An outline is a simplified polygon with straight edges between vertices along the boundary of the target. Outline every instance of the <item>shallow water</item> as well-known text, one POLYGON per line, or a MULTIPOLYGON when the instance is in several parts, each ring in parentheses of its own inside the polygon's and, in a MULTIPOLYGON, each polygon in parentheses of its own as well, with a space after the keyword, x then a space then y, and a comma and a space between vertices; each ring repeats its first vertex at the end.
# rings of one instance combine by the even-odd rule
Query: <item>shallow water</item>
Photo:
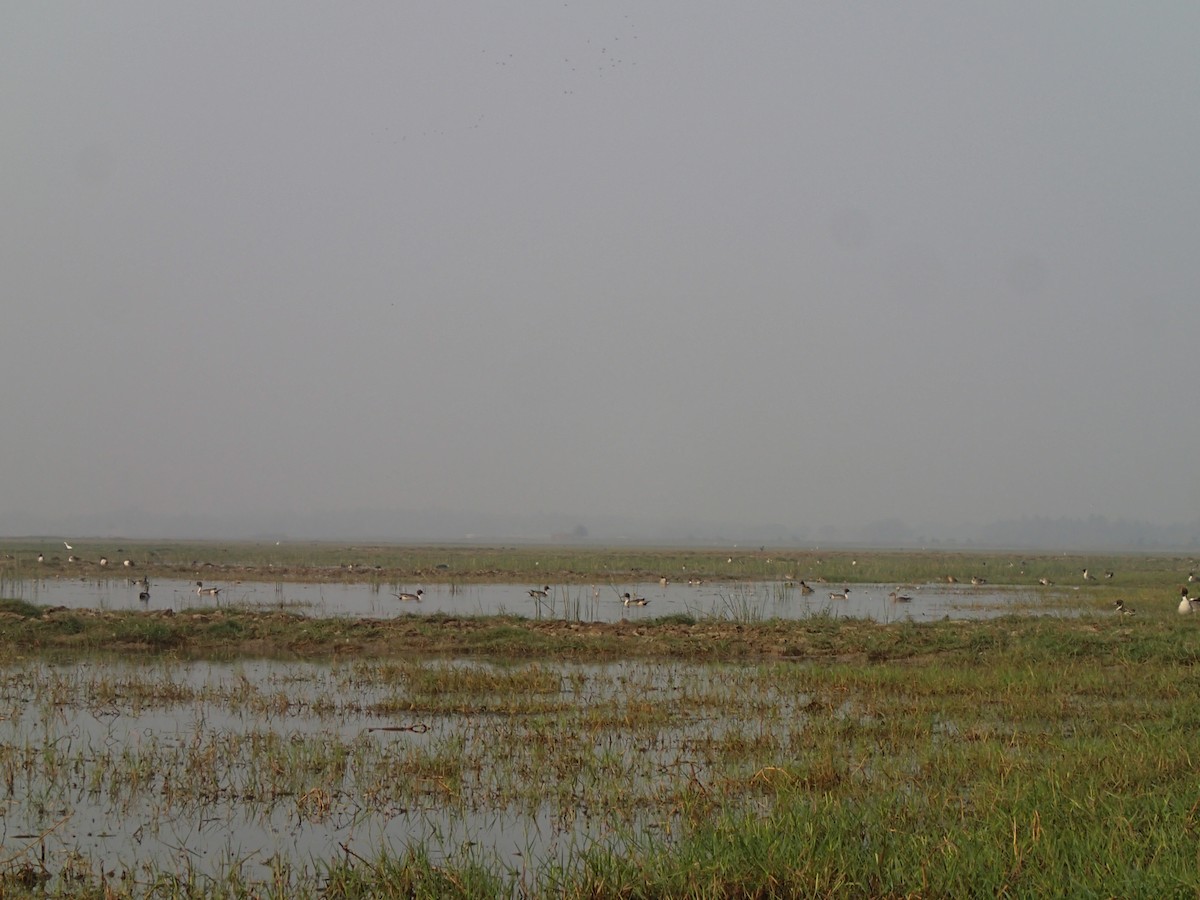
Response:
MULTIPOLYGON (((779 582, 706 583, 701 585, 645 583, 553 587, 546 598, 530 597, 532 586, 511 584, 415 585, 387 588, 369 584, 210 582, 221 589, 219 604, 285 610, 307 615, 384 618, 411 613, 443 613, 455 615, 513 614, 524 617, 606 622, 681 614, 745 621, 805 618, 820 614, 886 621, 984 618, 1014 612, 1039 613, 1039 591, 1027 588, 933 584, 901 586, 900 594, 913 597, 910 603, 891 603, 887 596, 898 587, 893 584, 813 585, 814 594, 803 595, 799 587, 779 582), (399 601, 392 592, 414 592, 420 587, 424 592, 421 603, 399 601), (625 592, 648 599, 647 605, 626 607, 620 599, 625 592), (851 588, 847 599, 830 599, 845 586, 851 588)), ((3 594, 43 605, 114 610, 215 607, 219 600, 197 594, 194 580, 152 582, 148 603, 138 600, 139 589, 126 579, 88 579, 56 578, 5 582, 3 594)))
MULTIPOLYGON (((27 854, 58 873, 74 858, 119 876, 149 868, 214 876, 236 869, 249 879, 269 879, 274 868, 296 872, 352 854, 370 859, 386 848, 401 855, 408 846, 424 846, 434 861, 472 853, 516 867, 556 860, 563 864, 593 843, 617 848, 630 835, 656 834, 674 814, 649 800, 706 779, 714 744, 739 730, 772 731, 785 743, 805 717, 806 694, 757 677, 752 668, 634 662, 534 667, 552 674, 545 700, 570 707, 583 734, 569 757, 543 739, 540 717, 483 712, 380 714, 381 699, 422 704, 422 690, 388 665, 247 662, 93 661, 61 666, 33 660, 0 665, 0 844, 12 859, 27 854), (659 711, 651 722, 587 731, 590 712, 607 705, 621 711, 612 721, 628 722, 652 707, 659 711), (543 792, 543 766, 551 766, 557 791, 543 792), (445 772, 428 762, 449 759, 445 772)), ((449 667, 497 671, 486 663, 421 663, 443 680, 449 667)), ((485 693, 471 693, 465 700, 486 701, 485 693)))

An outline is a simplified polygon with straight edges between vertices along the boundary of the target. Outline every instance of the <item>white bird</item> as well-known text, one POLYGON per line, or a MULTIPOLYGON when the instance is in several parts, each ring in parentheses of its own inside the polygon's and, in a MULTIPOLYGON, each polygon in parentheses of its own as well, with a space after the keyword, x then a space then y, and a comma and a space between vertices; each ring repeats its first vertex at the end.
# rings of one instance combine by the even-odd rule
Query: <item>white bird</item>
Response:
POLYGON ((423 589, 418 589, 415 593, 401 592, 392 594, 397 600, 404 601, 420 602, 423 595, 423 589))
POLYGON ((197 587, 196 591, 197 595, 206 595, 216 597, 218 597, 223 588, 204 587, 201 581, 196 582, 197 587))
POLYGON ((847 600, 851 589, 845 587, 841 593, 829 593, 829 599, 834 600, 847 600))
POLYGON ((623 602, 625 606, 644 606, 648 604, 649 600, 643 597, 633 597, 630 593, 626 592, 623 596, 623 602))
POLYGON ((549 585, 545 585, 543 589, 531 589, 527 591, 530 597, 535 599, 547 597, 551 589, 549 585))
POLYGON ((66 549, 71 550, 73 550, 73 546, 64 540, 63 542, 66 549))
POLYGON ((1181 588, 1181 599, 1177 609, 1180 614, 1186 614, 1191 613, 1195 610, 1196 606, 1200 605, 1200 598, 1188 598, 1188 588, 1185 586, 1181 588))

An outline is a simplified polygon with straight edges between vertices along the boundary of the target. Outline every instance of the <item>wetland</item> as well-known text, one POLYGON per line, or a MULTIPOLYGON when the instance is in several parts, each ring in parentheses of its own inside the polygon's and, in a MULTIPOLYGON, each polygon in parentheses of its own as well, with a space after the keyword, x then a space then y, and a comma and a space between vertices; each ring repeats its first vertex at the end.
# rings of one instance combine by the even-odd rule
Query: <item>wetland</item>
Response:
POLYGON ((0 573, 0 883, 6 896, 345 896, 810 897, 1011 895, 1194 896, 1200 888, 1194 736, 1200 721, 1200 619, 1175 612, 1194 560, 1183 556, 1026 557, 1004 554, 541 548, 75 543, 72 563, 47 540, 7 543, 0 573), (859 607, 826 599, 845 587, 870 601, 859 607), (224 599, 193 594, 194 582, 223 586, 224 599), (631 610, 614 598, 628 590, 651 601, 631 610), (128 583, 143 577, 152 585, 144 605, 128 583), (391 596, 421 587, 423 603, 407 604, 391 596), (886 595, 900 587, 913 601, 892 605, 886 595), (1137 615, 1113 613, 1119 598, 1137 615))

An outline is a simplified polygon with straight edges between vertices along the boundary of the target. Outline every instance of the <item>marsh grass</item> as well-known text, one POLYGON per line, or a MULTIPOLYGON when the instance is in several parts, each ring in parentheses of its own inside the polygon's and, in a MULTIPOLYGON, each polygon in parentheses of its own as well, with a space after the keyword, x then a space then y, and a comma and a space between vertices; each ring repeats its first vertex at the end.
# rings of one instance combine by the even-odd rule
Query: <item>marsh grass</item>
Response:
POLYGON ((1136 554, 1052 554, 957 551, 823 551, 788 548, 732 548, 712 549, 573 546, 502 546, 347 544, 312 542, 156 542, 75 541, 75 551, 85 562, 69 563, 59 540, 0 540, 0 581, 48 577, 120 578, 130 574, 166 578, 365 582, 374 585, 422 582, 458 585, 490 581, 566 584, 656 583, 662 576, 678 582, 694 577, 717 582, 806 580, 810 583, 945 583, 948 576, 967 586, 974 575, 993 585, 1036 585, 1041 577, 1061 588, 1088 587, 1177 586, 1200 567, 1197 556, 1136 554), (103 554, 116 561, 103 570, 95 562, 103 554), (128 570, 118 563, 126 557, 134 564, 128 570), (39 551, 47 555, 44 564, 35 560, 39 551), (1086 567, 1094 580, 1081 578, 1086 567))
POLYGON ((24 603, 0 613, 0 796, 10 833, 34 836, 7 844, 0 888, 4 896, 142 897, 730 897, 1195 896, 1200 890, 1195 735, 1200 725, 1200 617, 1176 614, 1177 592, 1158 583, 1175 563, 1167 560, 1146 583, 1098 584, 1029 593, 1035 611, 1063 609, 1064 615, 1004 615, 985 620, 881 623, 842 617, 831 607, 798 621, 770 619, 771 587, 735 598, 735 620, 699 612, 605 624, 586 622, 586 598, 558 588, 554 618, 406 616, 385 620, 312 619, 281 611, 199 608, 173 614, 50 610, 24 603), (84 812, 147 824, 191 821, 336 834, 325 857, 256 859, 228 856, 201 870, 199 853, 118 864, 79 849, 94 826, 84 812), (480 845, 473 827, 512 832, 515 822, 533 835, 517 856, 480 845), (367 823, 380 823, 372 844, 353 840, 367 823), (1138 610, 1132 618, 1112 614, 1115 596, 1138 610), (579 605, 580 615, 564 615, 560 598, 579 605))
MULTIPOLYGON (((1163 614, 1138 623, 1091 615, 1081 621, 1011 617, 984 623, 873 625, 831 618, 802 627, 835 642, 839 653, 819 664, 774 660, 687 665, 646 663, 564 668, 550 661, 489 664, 385 658, 287 670, 283 676, 256 683, 235 667, 228 677, 197 683, 170 657, 149 668, 80 671, 59 665, 5 666, 0 698, 21 694, 40 707, 110 709, 117 718, 153 706, 272 710, 279 687, 289 686, 284 709, 307 708, 317 727, 206 728, 184 743, 142 735, 137 747, 108 742, 102 753, 84 752, 39 725, 26 745, 1 742, 0 773, 11 815, 30 804, 61 804, 74 777, 122 811, 162 804, 161 815, 206 816, 225 805, 262 818, 285 806, 302 822, 335 822, 341 809, 398 809, 432 803, 461 816, 480 808, 545 816, 553 832, 571 835, 585 809, 589 838, 570 837, 572 852, 513 860, 434 842, 349 850, 325 861, 276 861, 269 874, 233 861, 209 875, 151 867, 105 884, 110 896, 455 896, 616 897, 1061 895, 1065 884, 1077 895, 1165 896, 1200 888, 1195 842, 1194 732, 1200 723, 1199 678, 1192 624, 1163 614), (318 725, 358 710, 372 719, 401 712, 432 724, 429 733, 348 735, 318 725), (395 697, 392 708, 373 708, 373 697, 395 697), (329 697, 318 714, 312 684, 329 697)), ((15 895, 86 896, 72 891, 99 882, 84 858, 73 877, 26 888, 17 868, 6 886, 15 895)))

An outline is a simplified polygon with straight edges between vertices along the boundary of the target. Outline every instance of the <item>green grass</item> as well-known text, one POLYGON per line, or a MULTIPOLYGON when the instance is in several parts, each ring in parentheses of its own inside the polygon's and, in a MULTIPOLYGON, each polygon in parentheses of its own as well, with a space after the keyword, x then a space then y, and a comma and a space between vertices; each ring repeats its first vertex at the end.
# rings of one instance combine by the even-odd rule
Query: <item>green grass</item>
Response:
MULTIPOLYGON (((426 704, 470 722, 476 741, 455 733, 425 746, 268 733, 199 735, 183 747, 156 749, 151 741, 108 762, 119 774, 95 782, 122 803, 139 793, 185 798, 189 791, 230 791, 250 805, 293 804, 298 816, 320 816, 314 805, 350 791, 388 803, 548 807, 553 820, 586 809, 611 839, 559 860, 527 859, 518 867, 480 852, 442 856, 421 845, 341 855, 302 872, 280 863, 275 884, 256 881, 235 867, 208 879, 185 872, 154 871, 107 885, 109 896, 484 897, 732 897, 1195 896, 1200 889, 1194 737, 1200 724, 1200 671, 1183 651, 1197 638, 1194 621, 1164 615, 1145 623, 1089 615, 1081 620, 992 620, 953 630, 938 624, 839 626, 840 656, 801 663, 773 659, 716 663, 685 671, 649 666, 639 672, 559 671, 548 661, 480 667, 445 661, 360 660, 333 670, 353 696, 378 686, 393 690, 410 716, 426 704), (876 644, 915 643, 925 650, 866 662, 876 644), (691 723, 690 738, 671 749, 672 734, 691 723), (562 702, 564 683, 586 699, 562 702), (486 727, 480 712, 504 713, 486 727)), ((84 677, 49 684, 60 705, 96 696, 114 710, 172 682, 168 665, 103 689, 84 677)), ((103 896, 92 873, 43 893, 32 871, 17 868, 4 886, 7 896, 103 896)), ((0 756, 0 770, 41 765, 54 772, 88 764, 55 745, 32 755, 0 756)), ((205 687, 168 691, 161 702, 197 703, 205 687)), ((238 694, 231 704, 258 702, 238 694)))
POLYGON ((692 578, 723 582, 801 579, 841 584, 945 582, 948 576, 965 585, 978 576, 993 584, 1035 585, 1044 577, 1061 587, 1090 585, 1126 589, 1132 586, 1177 586, 1200 567, 1197 556, 1126 553, 1064 554, 955 551, 821 551, 792 548, 744 549, 635 548, 584 546, 504 546, 345 544, 314 542, 217 542, 75 541, 72 552, 82 560, 71 564, 60 540, 0 540, 0 595, 6 579, 64 576, 123 578, 131 575, 170 578, 368 582, 391 588, 416 583, 464 583, 490 581, 538 584, 622 584, 657 581, 661 576, 680 583, 692 578), (1085 582, 1081 576, 1085 567, 1096 580, 1085 582), (97 563, 102 555, 111 560, 106 568, 97 563), (127 557, 134 565, 127 569, 120 564, 127 557), (39 551, 47 558, 38 564, 39 551))
MULTIPOLYGON (((214 875, 156 867, 109 878, 101 860, 43 879, 36 852, 13 846, 0 873, 0 895, 20 897, 763 897, 1158 897, 1200 895, 1200 750, 1200 616, 1178 616, 1174 605, 1189 559, 1112 557, 1117 579, 1044 593, 1051 609, 1065 595, 1073 613, 957 621, 883 623, 825 615, 797 621, 766 620, 750 608, 733 622, 692 615, 607 624, 496 617, 408 616, 385 620, 312 619, 281 612, 198 609, 175 614, 52 610, 16 601, 0 603, 0 715, 39 722, 25 743, 0 743, 0 783, 10 814, 19 811, 22 784, 42 784, 48 807, 68 806, 71 791, 87 789, 121 809, 154 798, 166 819, 199 815, 211 797, 240 798, 249 816, 283 808, 298 821, 321 821, 330 809, 423 808, 534 812, 561 828, 583 815, 604 839, 561 858, 495 859, 481 848, 445 855, 419 843, 298 864, 279 862, 267 881, 232 863, 214 875), (247 731, 198 730, 194 738, 75 748, 45 726, 73 708, 110 716, 206 705, 242 715, 247 731), (311 660, 266 683, 235 677, 209 684, 189 680, 180 659, 311 660), (283 735, 256 724, 301 709, 333 726, 283 735), (420 742, 343 729, 361 715, 375 728, 434 725, 420 742), (97 665, 131 659, 140 665, 116 677, 97 665), (1138 609, 1134 618, 1112 613, 1115 596, 1138 609)), ((1003 557, 855 555, 820 559, 882 583, 927 580, 937 571, 972 572, 1003 557)), ((599 565, 685 559, 718 566, 727 556, 621 552, 599 565)), ((1083 558, 1026 560, 1026 577, 1069 578, 1083 558)), ((541 553, 512 565, 556 560, 541 553)))

